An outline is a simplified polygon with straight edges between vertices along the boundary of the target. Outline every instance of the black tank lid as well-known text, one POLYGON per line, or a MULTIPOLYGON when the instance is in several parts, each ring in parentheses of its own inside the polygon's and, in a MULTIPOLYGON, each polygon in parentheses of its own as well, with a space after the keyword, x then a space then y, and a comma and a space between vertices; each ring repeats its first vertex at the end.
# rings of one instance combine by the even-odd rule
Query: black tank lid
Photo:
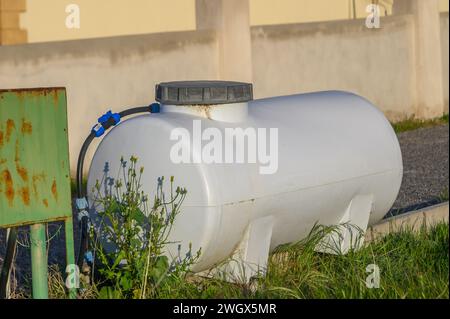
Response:
POLYGON ((168 105, 203 105, 222 104, 246 102, 253 100, 253 88, 252 84, 239 82, 225 81, 178 81, 174 82, 167 82, 156 85, 155 99, 159 102, 168 105))

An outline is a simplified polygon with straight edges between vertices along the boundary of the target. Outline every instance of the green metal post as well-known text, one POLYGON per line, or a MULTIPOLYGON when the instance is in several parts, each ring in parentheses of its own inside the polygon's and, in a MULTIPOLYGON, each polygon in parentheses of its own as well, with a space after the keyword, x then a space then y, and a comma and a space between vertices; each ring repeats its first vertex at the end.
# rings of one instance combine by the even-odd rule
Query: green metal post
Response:
MULTIPOLYGON (((65 220, 65 231, 66 253, 66 262, 67 266, 71 266, 68 268, 77 267, 75 263, 74 248, 73 229, 73 225, 72 218, 65 220)), ((73 282, 70 280, 66 281, 75 286, 71 287, 67 287, 69 290, 69 299, 76 299, 77 295, 77 290, 75 285, 78 282, 73 282)), ((79 281, 79 278, 73 278, 74 280, 79 281)), ((74 274, 69 273, 68 276, 72 275, 74 274)), ((66 272, 68 271, 66 267, 66 272)), ((76 275, 80 274, 78 272, 76 275)))
POLYGON ((48 269, 46 249, 46 233, 44 224, 35 224, 30 226, 31 251, 32 277, 32 294, 34 299, 48 299, 48 269))

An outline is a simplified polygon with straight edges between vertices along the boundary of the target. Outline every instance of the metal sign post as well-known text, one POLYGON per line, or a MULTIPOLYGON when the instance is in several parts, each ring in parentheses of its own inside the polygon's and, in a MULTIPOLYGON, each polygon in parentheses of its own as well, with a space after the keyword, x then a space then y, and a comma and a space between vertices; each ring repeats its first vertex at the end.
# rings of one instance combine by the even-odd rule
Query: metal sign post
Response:
MULTIPOLYGON (((48 269, 46 249, 46 238, 45 223, 64 220, 65 226, 66 252, 66 260, 68 265, 74 265, 73 231, 71 201, 67 122, 66 92, 64 88, 46 88, 38 89, 0 90, 0 228, 12 228, 30 224, 31 252, 33 284, 33 298, 48 298, 48 269)), ((76 297, 76 289, 70 289, 70 297, 76 297)))

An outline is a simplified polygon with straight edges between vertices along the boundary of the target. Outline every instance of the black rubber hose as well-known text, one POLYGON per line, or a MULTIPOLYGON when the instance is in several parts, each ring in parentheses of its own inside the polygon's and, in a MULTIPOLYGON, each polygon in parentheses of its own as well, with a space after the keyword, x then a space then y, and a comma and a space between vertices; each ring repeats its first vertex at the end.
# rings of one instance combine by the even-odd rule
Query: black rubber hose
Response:
POLYGON ((146 106, 142 107, 138 107, 125 110, 119 113, 119 114, 121 118, 132 115, 140 113, 150 113, 151 111, 151 110, 150 106, 146 106))
POLYGON ((5 259, 3 263, 0 279, 0 299, 7 299, 7 287, 11 271, 11 268, 14 258, 15 251, 17 243, 17 236, 18 232, 17 228, 11 228, 9 232, 5 259))
POLYGON ((81 272, 82 270, 84 254, 88 250, 89 246, 88 225, 88 220, 87 216, 83 216, 81 219, 80 226, 81 230, 79 251, 76 262, 80 270, 81 272))
POLYGON ((77 164, 77 170, 76 174, 77 174, 76 178, 77 194, 78 198, 82 198, 86 196, 86 189, 83 188, 83 176, 84 160, 89 146, 95 137, 95 133, 91 132, 84 142, 80 151, 77 164))
MULTIPOLYGON (((76 181, 77 195, 78 198, 83 198, 87 196, 87 191, 83 185, 83 176, 84 162, 87 151, 90 145, 96 136, 94 132, 91 132, 84 142, 80 151, 77 163, 76 181)), ((89 239, 88 232, 88 219, 86 215, 81 218, 81 231, 79 253, 77 259, 77 264, 81 269, 83 262, 83 257, 85 253, 88 249, 89 244, 88 239, 89 239)), ((122 118, 135 114, 144 113, 151 113, 151 106, 145 106, 141 107, 138 107, 125 110, 119 113, 121 119, 122 118)), ((112 123, 107 123, 103 125, 105 131, 115 125, 112 123)))
MULTIPOLYGON (((80 151, 77 164, 77 178, 76 182, 77 190, 77 194, 78 198, 82 198, 86 196, 86 191, 83 187, 82 181, 83 175, 84 162, 87 151, 91 143, 95 137, 95 133, 91 132, 84 142, 80 151)), ((144 113, 151 113, 151 110, 150 106, 144 106, 142 107, 138 107, 125 110, 119 113, 121 119, 122 118, 135 114, 144 113)), ((104 127, 105 131, 114 125, 108 125, 108 127, 104 127)))

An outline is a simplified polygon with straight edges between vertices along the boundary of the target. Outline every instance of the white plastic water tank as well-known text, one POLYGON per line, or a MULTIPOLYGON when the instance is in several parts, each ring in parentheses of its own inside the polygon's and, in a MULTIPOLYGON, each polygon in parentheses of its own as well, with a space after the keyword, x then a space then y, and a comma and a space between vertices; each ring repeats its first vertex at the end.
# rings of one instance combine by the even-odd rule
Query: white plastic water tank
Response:
MULTIPOLYGON (((201 250, 201 255, 193 270, 198 272, 208 269, 232 256, 236 256, 244 262, 248 276, 265 267, 269 252, 281 244, 298 241, 308 235, 314 224, 333 225, 348 222, 366 230, 367 226, 379 222, 391 207, 398 194, 403 174, 401 152, 397 138, 390 124, 381 112, 368 101, 351 93, 332 91, 279 97, 230 104, 208 105, 169 105, 162 97, 161 113, 138 116, 124 121, 106 135, 95 153, 89 172, 88 187, 89 192, 98 180, 102 180, 105 163, 109 164, 111 175, 118 171, 121 157, 137 156, 145 171, 142 182, 143 190, 153 198, 156 190, 157 178, 175 176, 175 184, 186 188, 188 192, 170 238, 180 242, 184 250, 191 242, 193 251, 201 250), (169 155, 176 141, 170 139, 171 133, 181 128, 194 135, 194 123, 200 124, 203 132, 208 128, 217 128, 225 137, 227 128, 274 128, 278 128, 277 169, 273 174, 261 174, 262 163, 174 163, 169 155)), ((168 254, 177 255, 177 243, 170 247, 168 254)), ((200 149, 190 147, 195 159, 200 149)), ((203 81, 196 86, 207 86, 203 81)))

